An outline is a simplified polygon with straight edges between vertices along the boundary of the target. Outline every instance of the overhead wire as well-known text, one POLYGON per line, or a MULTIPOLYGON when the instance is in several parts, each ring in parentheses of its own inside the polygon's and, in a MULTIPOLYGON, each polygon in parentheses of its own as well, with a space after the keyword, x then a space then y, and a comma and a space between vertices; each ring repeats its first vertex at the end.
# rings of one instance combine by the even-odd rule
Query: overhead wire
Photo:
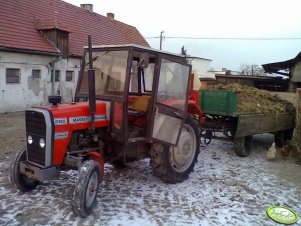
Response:
MULTIPOLYGON (((167 39, 186 39, 203 40, 301 40, 301 37, 266 37, 268 38, 260 37, 249 38, 247 37, 194 37, 176 36, 165 36, 162 38, 167 39)), ((157 39, 161 37, 159 36, 156 36, 152 37, 145 37, 145 39, 157 39)))

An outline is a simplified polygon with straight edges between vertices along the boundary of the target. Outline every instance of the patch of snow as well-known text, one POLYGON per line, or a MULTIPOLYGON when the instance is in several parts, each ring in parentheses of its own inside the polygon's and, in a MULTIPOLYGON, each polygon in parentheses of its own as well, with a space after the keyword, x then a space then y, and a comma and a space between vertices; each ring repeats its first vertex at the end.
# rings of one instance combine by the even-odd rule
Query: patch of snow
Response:
POLYGON ((101 183, 98 198, 98 203, 91 216, 84 219, 75 216, 72 211, 71 202, 74 188, 78 173, 74 171, 62 172, 60 178, 41 184, 33 191, 25 193, 16 190, 9 182, 9 161, 0 162, 1 169, 6 169, 0 171, 0 225, 20 225, 24 224, 53 225, 61 224, 68 225, 214 225, 275 225, 274 221, 268 218, 265 211, 271 205, 279 205, 288 206, 294 210, 300 215, 301 205, 301 167, 285 159, 279 157, 273 162, 267 161, 265 157, 266 153, 265 147, 272 144, 270 135, 255 136, 253 153, 247 158, 236 157, 231 143, 219 141, 213 141, 207 148, 202 148, 196 165, 188 180, 179 184, 167 184, 152 175, 152 170, 147 159, 132 163, 125 169, 121 170, 114 169, 110 164, 105 164, 105 182, 101 183))

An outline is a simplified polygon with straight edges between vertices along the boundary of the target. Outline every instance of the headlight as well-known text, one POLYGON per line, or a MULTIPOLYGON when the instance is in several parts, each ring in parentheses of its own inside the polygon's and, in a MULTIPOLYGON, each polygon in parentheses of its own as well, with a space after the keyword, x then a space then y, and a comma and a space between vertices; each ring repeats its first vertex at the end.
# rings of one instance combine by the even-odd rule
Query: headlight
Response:
POLYGON ((33 139, 31 135, 28 135, 27 140, 28 144, 32 144, 33 143, 33 139))
POLYGON ((45 146, 45 140, 42 138, 40 138, 39 144, 41 148, 44 148, 45 146))

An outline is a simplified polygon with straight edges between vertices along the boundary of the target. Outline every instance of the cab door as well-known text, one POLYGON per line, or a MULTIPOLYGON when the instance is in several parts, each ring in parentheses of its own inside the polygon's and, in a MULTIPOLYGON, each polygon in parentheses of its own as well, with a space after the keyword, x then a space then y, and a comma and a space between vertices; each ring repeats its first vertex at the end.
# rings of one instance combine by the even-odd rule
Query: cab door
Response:
POLYGON ((192 66, 180 61, 163 57, 159 60, 159 64, 155 74, 155 84, 153 108, 151 119, 151 139, 158 142, 174 146, 177 146, 183 122, 186 116, 189 86, 191 67, 192 66))

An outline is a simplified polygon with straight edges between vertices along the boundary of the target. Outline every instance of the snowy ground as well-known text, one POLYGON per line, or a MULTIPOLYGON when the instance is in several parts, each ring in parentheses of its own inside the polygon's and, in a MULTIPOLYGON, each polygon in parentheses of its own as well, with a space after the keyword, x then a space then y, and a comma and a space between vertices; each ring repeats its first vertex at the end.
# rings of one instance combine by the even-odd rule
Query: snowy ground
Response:
MULTIPOLYGON (((98 198, 98 205, 92 215, 85 219, 75 217, 71 208, 71 201, 74 184, 77 175, 76 171, 63 172, 60 178, 40 185, 33 192, 23 193, 13 188, 8 179, 11 154, 1 160, 0 165, 0 225, 140 225, 237 225, 278 225, 268 218, 265 211, 271 205, 279 205, 288 206, 301 215, 301 166, 294 164, 292 160, 278 156, 274 162, 267 161, 265 157, 266 147, 272 143, 273 135, 258 135, 254 139, 254 150, 250 157, 244 158, 237 157, 232 149, 232 144, 220 141, 215 141, 205 148, 201 148, 201 153, 194 171, 188 180, 180 184, 172 185, 163 183, 160 179, 154 177, 148 160, 131 163, 127 169, 121 170, 114 169, 111 165, 106 165, 105 172, 105 181, 102 185, 98 198)), ((301 225, 300 220, 294 225, 301 225)))

